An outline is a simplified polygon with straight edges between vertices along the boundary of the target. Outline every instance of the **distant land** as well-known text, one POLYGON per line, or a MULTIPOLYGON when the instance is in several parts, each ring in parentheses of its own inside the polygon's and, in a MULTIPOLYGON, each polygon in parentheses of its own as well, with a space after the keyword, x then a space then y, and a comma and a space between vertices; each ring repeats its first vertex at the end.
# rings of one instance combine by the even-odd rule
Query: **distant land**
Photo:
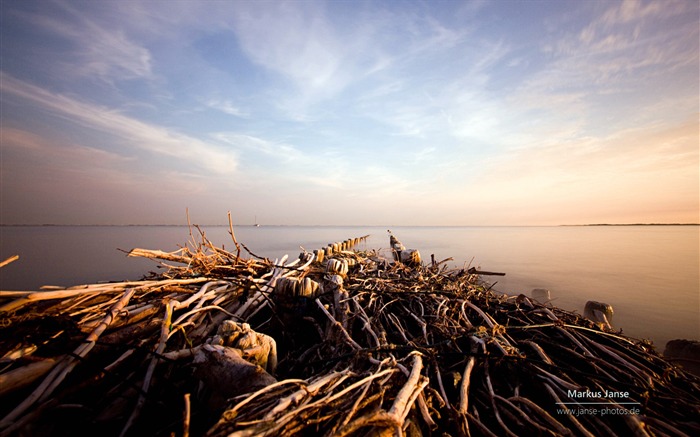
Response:
MULTIPOLYGON (((0 227, 187 227, 187 224, 57 224, 46 223, 42 224, 0 224, 0 227)), ((596 223, 594 224, 573 224, 551 225, 493 225, 497 227, 547 227, 551 226, 572 227, 597 226, 700 226, 700 223, 596 223)), ((493 227, 490 225, 350 225, 346 224, 336 225, 281 225, 269 224, 263 226, 270 227, 294 227, 298 226, 309 227, 343 227, 354 226, 361 227, 365 226, 372 227, 432 227, 493 227)), ((219 227, 228 226, 228 224, 198 224, 195 225, 203 228, 210 227, 219 227)), ((246 223, 248 224, 232 224, 236 227, 251 227, 255 224, 246 223)))
POLYGON ((590 224, 568 225, 560 225, 563 226, 700 226, 700 223, 639 223, 619 224, 601 223, 599 224, 590 224))

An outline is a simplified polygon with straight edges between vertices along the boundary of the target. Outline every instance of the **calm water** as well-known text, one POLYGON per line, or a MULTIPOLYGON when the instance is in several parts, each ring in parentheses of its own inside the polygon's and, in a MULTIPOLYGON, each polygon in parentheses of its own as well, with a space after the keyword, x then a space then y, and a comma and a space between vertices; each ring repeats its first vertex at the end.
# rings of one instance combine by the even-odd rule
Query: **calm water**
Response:
MULTIPOLYGON (((622 227, 396 227, 391 230, 409 248, 419 249, 425 261, 434 253, 437 260, 454 257, 453 266, 473 265, 487 270, 507 273, 506 277, 485 277, 498 281, 493 288, 509 294, 529 293, 534 287, 551 289, 553 305, 582 313, 586 300, 598 300, 611 304, 615 311, 613 325, 632 337, 652 339, 660 351, 668 340, 676 338, 700 339, 700 228, 696 226, 626 226, 622 227)), ((21 259, 0 270, 0 290, 36 290, 42 285, 73 285, 108 280, 138 279, 150 271, 157 271, 157 264, 150 260, 127 258, 118 248, 127 250, 137 247, 171 251, 190 240, 187 227, 68 227, 0 227, 0 260, 17 253, 21 259)), ((370 234, 368 242, 359 248, 388 250, 386 227, 269 227, 234 227, 237 238, 257 254, 274 259, 285 254, 296 257, 302 247, 311 250, 352 237, 370 234)), ((205 227, 205 233, 215 244, 233 248, 227 227, 205 227)))

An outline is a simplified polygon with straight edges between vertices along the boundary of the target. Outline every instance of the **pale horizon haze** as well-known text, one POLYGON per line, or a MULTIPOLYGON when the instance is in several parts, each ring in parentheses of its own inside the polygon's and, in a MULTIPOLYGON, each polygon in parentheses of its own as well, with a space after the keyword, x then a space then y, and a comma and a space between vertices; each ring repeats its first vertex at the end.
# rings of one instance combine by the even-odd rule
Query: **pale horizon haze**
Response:
POLYGON ((183 224, 187 208, 193 223, 225 224, 228 210, 237 224, 318 225, 549 225, 599 223, 700 223, 699 129, 700 101, 700 3, 696 0, 633 1, 59 1, 1 1, 0 6, 0 224, 183 224))

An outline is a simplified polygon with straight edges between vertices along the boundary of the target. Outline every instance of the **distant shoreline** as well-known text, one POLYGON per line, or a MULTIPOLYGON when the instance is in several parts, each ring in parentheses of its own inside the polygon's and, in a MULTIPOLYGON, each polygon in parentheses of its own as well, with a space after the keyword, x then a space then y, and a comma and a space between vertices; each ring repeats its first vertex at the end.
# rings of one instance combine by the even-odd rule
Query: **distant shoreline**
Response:
MULTIPOLYGON (((338 225, 263 225, 267 227, 594 227, 613 226, 617 227, 624 226, 700 226, 700 223, 598 223, 594 224, 571 224, 549 225, 350 225, 346 224, 338 225)), ((188 227, 188 224, 0 224, 0 227, 188 227)), ((227 227, 229 224, 206 224, 197 226, 204 227, 227 227)), ((233 227, 253 227, 253 224, 234 224, 233 227)))
POLYGON ((700 224, 696 223, 641 223, 621 224, 617 224, 602 223, 598 224, 585 224, 563 225, 559 226, 700 226, 700 224))

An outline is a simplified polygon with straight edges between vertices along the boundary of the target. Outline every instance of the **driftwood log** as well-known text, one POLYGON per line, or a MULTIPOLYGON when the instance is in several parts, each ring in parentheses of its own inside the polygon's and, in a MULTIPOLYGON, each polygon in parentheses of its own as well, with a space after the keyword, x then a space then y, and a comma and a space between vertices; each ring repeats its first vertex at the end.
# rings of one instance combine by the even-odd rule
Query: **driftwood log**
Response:
POLYGON ((354 250, 366 237, 354 238, 301 254, 296 260, 259 258, 236 239, 230 226, 236 253, 214 246, 205 236, 174 253, 134 249, 129 255, 157 259, 167 268, 164 274, 135 282, 87 285, 67 289, 35 292, 0 292, 0 435, 161 435, 258 436, 297 435, 355 436, 570 435, 700 435, 700 380, 660 356, 649 342, 634 339, 578 315, 521 295, 509 296, 492 293, 478 278, 491 272, 448 268, 445 261, 425 265, 413 258, 400 257, 406 247, 390 234, 394 260, 383 259, 377 251, 354 250))

